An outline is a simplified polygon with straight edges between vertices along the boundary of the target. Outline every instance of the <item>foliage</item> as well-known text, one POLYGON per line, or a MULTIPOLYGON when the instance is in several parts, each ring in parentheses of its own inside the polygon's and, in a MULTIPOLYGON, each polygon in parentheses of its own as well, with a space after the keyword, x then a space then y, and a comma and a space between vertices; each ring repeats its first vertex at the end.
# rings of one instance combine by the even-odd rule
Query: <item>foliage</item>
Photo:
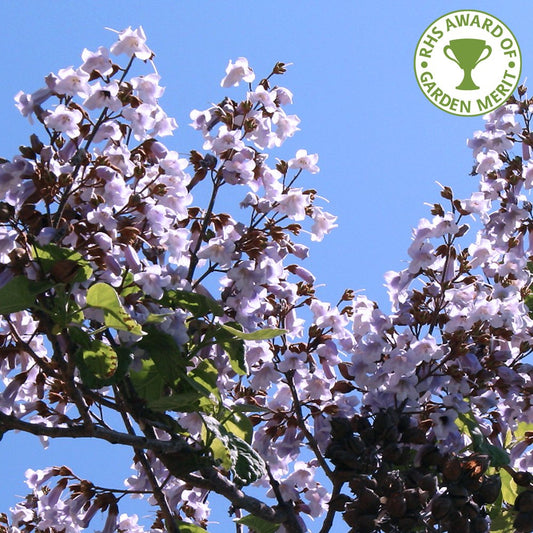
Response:
POLYGON ((231 91, 242 82, 249 84, 241 102, 228 97, 206 110, 191 112, 192 125, 203 137, 202 150, 191 150, 188 161, 159 141, 177 126, 157 103, 163 92, 157 72, 132 77, 141 62, 149 69, 154 57, 142 29, 120 31, 112 47, 83 52, 81 66, 46 76, 44 88, 15 97, 21 113, 41 126, 17 156, 0 164, 0 372, 4 383, 0 398, 0 430, 27 432, 45 439, 89 437, 131 448, 134 474, 126 480, 126 489, 105 488, 77 476, 66 466, 27 472, 30 495, 0 518, 0 529, 7 531, 83 531, 98 512, 105 516, 104 531, 201 531, 209 528, 210 493, 224 497, 238 533, 245 526, 258 533, 307 531, 311 519, 321 533, 346 527, 353 532, 440 532, 533 531, 533 486, 531 445, 533 437, 530 295, 533 215, 527 192, 533 187, 531 105, 522 86, 518 97, 485 117, 487 125, 470 139, 481 187, 466 200, 456 199, 449 187, 414 232, 406 270, 385 275, 393 309, 387 314, 366 297, 347 290, 334 306, 317 298, 313 275, 300 264, 309 254, 299 235, 319 241, 334 228, 336 218, 320 206, 317 191, 295 186, 308 173, 318 173, 318 156, 303 150, 271 167, 267 158, 298 130, 299 118, 284 111, 292 101, 291 91, 273 83, 287 68, 281 62, 254 87, 255 74, 244 57, 229 62, 221 86, 231 91), (122 497, 146 497, 155 508, 150 524, 138 524, 138 517, 119 513, 122 497), (220 211, 222 189, 240 199, 234 213, 220 211), (264 488, 262 500, 250 494, 249 486, 264 488), (195 192, 208 199, 205 206, 193 205, 195 192), (466 223, 469 216, 478 221, 477 234, 466 223), (125 67, 114 62, 119 54, 128 57, 125 67), (520 143, 521 156, 510 152, 520 143), (345 521, 334 525, 336 513, 345 521))

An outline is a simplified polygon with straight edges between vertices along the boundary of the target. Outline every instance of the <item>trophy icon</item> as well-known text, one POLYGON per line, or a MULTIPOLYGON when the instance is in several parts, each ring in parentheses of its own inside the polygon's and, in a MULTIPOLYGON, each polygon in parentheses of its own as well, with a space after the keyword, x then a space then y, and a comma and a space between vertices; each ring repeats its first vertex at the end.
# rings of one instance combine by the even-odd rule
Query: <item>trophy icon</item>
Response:
POLYGON ((465 90, 475 90, 480 88, 473 82, 471 74, 474 68, 482 61, 488 58, 491 54, 492 50, 490 46, 486 44, 484 40, 464 38, 450 41, 449 45, 446 45, 443 50, 445 56, 456 63, 464 71, 464 75, 463 79, 456 89, 465 90), (483 56, 484 52, 489 52, 487 53, 483 56))

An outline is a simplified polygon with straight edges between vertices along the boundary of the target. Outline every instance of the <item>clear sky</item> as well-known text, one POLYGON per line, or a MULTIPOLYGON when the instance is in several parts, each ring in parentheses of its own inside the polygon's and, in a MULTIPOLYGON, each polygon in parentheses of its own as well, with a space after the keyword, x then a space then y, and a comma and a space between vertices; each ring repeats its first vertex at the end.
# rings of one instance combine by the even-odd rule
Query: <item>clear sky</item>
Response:
MULTIPOLYGON (((468 196, 476 187, 476 179, 469 175, 474 160, 464 141, 484 125, 481 117, 466 118, 449 115, 433 106, 420 91, 413 73, 413 55, 419 37, 431 22, 450 11, 467 8, 483 10, 503 20, 515 35, 522 50, 522 81, 533 72, 532 2, 520 0, 507 4, 494 0, 455 1, 391 0, 364 2, 355 0, 317 1, 278 0, 254 1, 98 0, 4 1, 0 3, 0 17, 3 22, 0 43, 2 78, 0 93, 0 156, 11 158, 32 130, 13 105, 13 97, 20 89, 30 93, 42 86, 45 75, 71 65, 79 66, 81 49, 111 44, 115 36, 104 29, 143 25, 166 91, 162 105, 181 127, 164 143, 181 152, 201 147, 201 138, 188 126, 190 109, 204 109, 224 96, 241 97, 237 89, 223 90, 219 84, 229 59, 246 56, 259 77, 268 74, 277 60, 293 64, 280 82, 294 92, 294 103, 287 111, 301 116, 300 132, 271 157, 291 157, 299 147, 318 154, 321 171, 301 184, 315 188, 331 202, 327 209, 338 216, 339 227, 321 243, 312 245, 309 267, 323 285, 319 297, 335 302, 346 287, 359 290, 386 307, 383 273, 403 268, 412 228, 421 217, 429 216, 429 208, 423 203, 440 201, 438 182, 451 186, 459 197, 468 196)), ((100 445, 95 452, 78 442, 55 444, 45 454, 36 440, 8 434, 0 444, 3 483, 0 487, 0 512, 15 502, 14 494, 26 494, 22 483, 24 469, 65 463, 102 484, 119 484, 129 473, 129 460, 109 445, 100 445)))

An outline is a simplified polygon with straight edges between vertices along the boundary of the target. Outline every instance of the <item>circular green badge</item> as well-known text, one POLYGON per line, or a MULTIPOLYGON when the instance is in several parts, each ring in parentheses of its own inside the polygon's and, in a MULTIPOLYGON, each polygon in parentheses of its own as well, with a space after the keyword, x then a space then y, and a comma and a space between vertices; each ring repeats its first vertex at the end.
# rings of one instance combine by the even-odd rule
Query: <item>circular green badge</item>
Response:
POLYGON ((521 53, 516 39, 508 27, 494 16, 477 10, 461 10, 446 14, 433 22, 424 32, 416 47, 414 64, 417 81, 424 94, 434 105, 451 114, 463 116, 475 116, 487 113, 503 105, 516 88, 521 72, 521 53))

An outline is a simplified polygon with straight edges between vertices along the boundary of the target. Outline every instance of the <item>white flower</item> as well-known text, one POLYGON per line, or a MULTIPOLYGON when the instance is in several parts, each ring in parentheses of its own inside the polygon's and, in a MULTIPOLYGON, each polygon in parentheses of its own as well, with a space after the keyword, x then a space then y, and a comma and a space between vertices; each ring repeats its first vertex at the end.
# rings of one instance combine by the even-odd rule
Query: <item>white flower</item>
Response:
POLYGON ((46 126, 56 131, 67 134, 71 138, 75 138, 79 136, 80 132, 78 124, 81 122, 83 116, 79 110, 72 110, 61 104, 57 106, 53 112, 44 119, 46 126))
POLYGON ((100 74, 105 75, 111 74, 114 66, 109 58, 109 51, 107 48, 100 46, 97 52, 92 52, 86 48, 83 51, 81 57, 84 62, 80 68, 86 73, 90 74, 96 69, 100 74))
POLYGON ((159 85, 160 76, 155 73, 148 74, 150 75, 136 77, 131 79, 131 82, 134 90, 136 90, 138 95, 143 102, 155 105, 157 103, 157 99, 161 97, 164 92, 164 88, 159 85))
POLYGON ((117 82, 113 81, 112 83, 104 87, 98 82, 93 86, 91 87, 89 95, 83 103, 84 107, 90 110, 102 108, 106 107, 113 111, 117 111, 123 106, 117 96, 119 88, 117 82))
POLYGON ((226 76, 222 79, 221 84, 222 87, 227 88, 233 86, 237 86, 241 80, 250 83, 256 78, 252 68, 248 64, 248 60, 243 57, 239 57, 234 63, 230 60, 226 69, 226 76))
POLYGON ((163 288, 168 286, 171 282, 171 277, 168 275, 162 275, 162 268, 158 265, 150 265, 145 268, 145 271, 134 274, 134 281, 139 284, 145 293, 158 301, 163 295, 163 288))
POLYGON ((153 53, 146 45, 146 36, 141 25, 140 27, 134 30, 129 27, 121 32, 119 32, 119 40, 111 46, 110 52, 116 55, 124 54, 130 57, 135 56, 139 59, 143 60, 147 60, 152 57, 153 53))
POLYGON ((289 168, 293 168, 302 169, 306 170, 313 174, 319 172, 319 168, 316 164, 318 160, 318 154, 307 154, 306 150, 301 149, 296 152, 296 157, 288 161, 289 168))
POLYGON ((79 69, 75 70, 71 67, 59 70, 57 77, 57 81, 54 90, 58 94, 64 94, 70 96, 80 95, 85 96, 90 93, 89 79, 89 75, 85 72, 79 69))

